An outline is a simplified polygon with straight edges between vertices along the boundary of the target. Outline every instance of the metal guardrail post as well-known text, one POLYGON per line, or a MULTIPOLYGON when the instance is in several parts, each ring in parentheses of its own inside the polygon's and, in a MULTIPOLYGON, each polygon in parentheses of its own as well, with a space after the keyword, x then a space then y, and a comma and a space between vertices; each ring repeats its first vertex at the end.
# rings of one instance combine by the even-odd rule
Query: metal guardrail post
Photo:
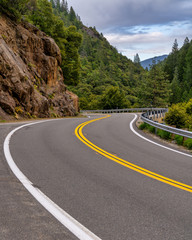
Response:
MULTIPOLYGON (((149 119, 151 117, 149 116, 153 116, 153 114, 150 115, 150 111, 149 109, 148 113, 143 113, 141 116, 141 120, 146 123, 154 127, 155 127, 156 130, 154 131, 157 131, 157 129, 160 129, 174 134, 182 136, 187 138, 191 138, 192 140, 192 132, 176 128, 168 126, 167 125, 161 124, 149 119)), ((164 118, 166 111, 167 113, 168 109, 161 109, 160 112, 160 116, 163 116, 164 118)), ((151 112, 151 114, 152 113, 154 112, 151 112)))

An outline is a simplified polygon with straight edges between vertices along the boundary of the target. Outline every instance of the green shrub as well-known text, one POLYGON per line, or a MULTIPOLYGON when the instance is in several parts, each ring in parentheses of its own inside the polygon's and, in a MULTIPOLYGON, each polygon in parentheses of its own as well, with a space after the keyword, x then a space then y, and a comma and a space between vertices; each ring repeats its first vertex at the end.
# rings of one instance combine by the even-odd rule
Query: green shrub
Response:
POLYGON ((185 105, 179 104, 175 105, 174 105, 170 108, 169 109, 168 113, 166 113, 165 120, 165 122, 169 125, 176 126, 177 128, 181 128, 185 126, 187 118, 187 117, 184 106, 185 105))
POLYGON ((53 118, 57 118, 57 115, 55 113, 51 113, 51 117, 53 118))
POLYGON ((32 115, 28 112, 26 112, 26 114, 28 118, 32 118, 32 115))
POLYGON ((139 129, 142 130, 146 129, 148 126, 148 124, 144 122, 139 125, 139 129))
POLYGON ((48 96, 50 99, 54 99, 55 95, 55 93, 51 93, 53 94, 49 94, 48 96))
POLYGON ((188 140, 184 141, 184 146, 188 148, 190 151, 192 148, 192 139, 186 139, 188 140))
POLYGON ((157 130, 157 135, 161 137, 160 138, 168 140, 171 139, 171 133, 168 132, 160 129, 157 130))
POLYGON ((163 130, 157 129, 157 134, 160 138, 161 136, 161 131, 163 130))
POLYGON ((147 128, 148 129, 150 133, 155 133, 155 127, 154 127, 150 125, 148 125, 147 128))
POLYGON ((24 111, 23 110, 20 106, 16 106, 18 107, 15 107, 15 112, 18 114, 23 114, 24 111))
POLYGON ((184 140, 183 136, 177 135, 175 135, 174 139, 178 145, 183 145, 183 138, 184 140))

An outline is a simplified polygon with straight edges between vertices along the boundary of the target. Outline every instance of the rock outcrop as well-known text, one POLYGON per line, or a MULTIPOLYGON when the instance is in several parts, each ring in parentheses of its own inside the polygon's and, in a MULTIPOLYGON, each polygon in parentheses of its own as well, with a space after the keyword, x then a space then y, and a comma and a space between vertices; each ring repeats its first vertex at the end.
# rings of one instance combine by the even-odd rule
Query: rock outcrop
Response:
POLYGON ((76 95, 67 91, 64 82, 62 71, 60 67, 61 61, 61 57, 60 50, 52 38, 49 37, 31 24, 24 22, 18 24, 5 17, 1 17, 0 20, 0 119, 7 119, 31 117, 53 117, 74 116, 78 111, 78 99, 76 95))

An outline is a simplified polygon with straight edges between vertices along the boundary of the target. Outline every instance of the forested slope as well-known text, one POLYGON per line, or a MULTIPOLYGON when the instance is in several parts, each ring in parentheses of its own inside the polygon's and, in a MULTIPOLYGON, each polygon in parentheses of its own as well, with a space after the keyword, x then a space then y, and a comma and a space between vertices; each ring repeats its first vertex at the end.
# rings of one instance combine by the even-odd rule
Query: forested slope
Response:
POLYGON ((64 81, 68 88, 79 96, 80 104, 81 109, 98 109, 136 107, 164 107, 179 101, 186 101, 192 96, 191 85, 191 65, 190 60, 192 55, 191 48, 191 43, 186 39, 183 47, 179 51, 178 46, 173 46, 172 51, 166 60, 160 64, 153 63, 149 71, 143 69, 138 61, 133 62, 129 59, 118 52, 116 48, 110 45, 103 35, 97 31, 95 27, 86 27, 81 20, 72 7, 68 8, 67 0, 26 0, 18 1, 19 4, 14 6, 7 0, 2 0, 4 4, 1 11, 15 19, 30 22, 53 38, 59 47, 61 51, 62 60, 61 67, 63 71, 64 81))
POLYGON ((95 27, 86 27, 81 21, 80 17, 75 12, 72 7, 68 10, 67 2, 63 0, 61 4, 59 1, 52 1, 52 5, 54 10, 54 14, 60 17, 63 21, 66 27, 73 25, 76 26, 78 33, 80 33, 82 37, 82 42, 79 51, 81 67, 79 73, 79 79, 74 82, 67 82, 69 89, 76 93, 79 97, 80 101, 80 107, 84 109, 113 108, 120 108, 133 106, 134 104, 137 105, 138 101, 136 96, 141 74, 144 71, 140 65, 134 63, 126 57, 118 53, 117 49, 110 45, 108 41, 104 38, 103 34, 98 32, 95 27), (110 98, 113 94, 113 99, 110 98))

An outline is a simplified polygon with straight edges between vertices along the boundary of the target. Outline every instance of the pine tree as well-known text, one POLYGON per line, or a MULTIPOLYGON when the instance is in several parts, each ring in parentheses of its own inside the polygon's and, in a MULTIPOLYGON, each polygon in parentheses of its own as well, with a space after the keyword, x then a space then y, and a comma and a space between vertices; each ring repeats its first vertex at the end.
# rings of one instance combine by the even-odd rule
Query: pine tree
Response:
POLYGON ((187 36, 184 41, 183 46, 190 44, 189 43, 189 38, 187 36))
POLYGON ((61 9, 60 2, 60 0, 56 0, 56 6, 55 6, 58 11, 62 10, 61 9))
POLYGON ((184 81, 187 87, 186 91, 189 92, 192 86, 192 45, 191 45, 188 50, 186 57, 186 67, 184 71, 184 81))
POLYGON ((181 100, 181 91, 179 79, 178 68, 176 67, 175 69, 173 81, 172 80, 171 87, 172 93, 170 97, 170 103, 172 104, 179 103, 181 100))
POLYGON ((72 6, 71 6, 69 14, 69 19, 72 23, 73 22, 76 20, 76 14, 72 6))
POLYGON ((149 72, 146 72, 143 78, 142 82, 140 82, 140 87, 139 96, 142 106, 151 107, 166 107, 168 104, 171 91, 170 89, 170 85, 166 75, 159 64, 155 64, 153 63, 149 72))
POLYGON ((190 45, 189 40, 190 39, 186 38, 182 47, 179 51, 177 63, 178 72, 179 76, 180 82, 183 82, 185 69, 186 67, 186 56, 188 52, 190 45))
POLYGON ((54 0, 50 0, 51 3, 53 8, 55 8, 55 1, 54 0))
POLYGON ((138 52, 134 57, 134 63, 141 65, 140 64, 140 58, 138 52))
POLYGON ((178 50, 178 44, 177 39, 175 39, 172 49, 172 53, 174 53, 178 52, 179 48, 178 50))
POLYGON ((165 61, 164 70, 168 75, 168 78, 170 82, 173 80, 174 75, 174 71, 175 69, 178 65, 178 60, 179 52, 177 40, 176 38, 175 40, 172 47, 172 51, 169 55, 165 61))
POLYGON ((60 11, 61 10, 63 12, 68 13, 68 5, 67 1, 63 0, 62 0, 61 5, 60 11))
POLYGON ((76 86, 79 82, 80 64, 80 60, 78 50, 80 46, 82 39, 82 38, 81 34, 78 33, 75 26, 69 26, 71 27, 67 28, 67 39, 66 37, 67 42, 65 44, 65 48, 66 54, 64 58, 63 57, 62 68, 64 75, 65 83, 71 85, 76 86))

